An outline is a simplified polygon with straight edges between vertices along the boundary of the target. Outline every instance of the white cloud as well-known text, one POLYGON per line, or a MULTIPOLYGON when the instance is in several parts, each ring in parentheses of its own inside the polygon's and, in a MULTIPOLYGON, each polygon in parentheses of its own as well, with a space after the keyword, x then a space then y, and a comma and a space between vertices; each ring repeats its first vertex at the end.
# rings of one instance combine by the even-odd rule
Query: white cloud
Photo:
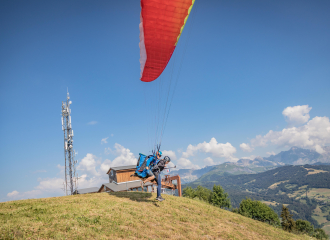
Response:
POLYGON ((272 156, 270 155, 275 155, 275 152, 273 151, 269 152, 266 152, 267 155, 272 156))
POLYGON ((243 157, 240 159, 246 159, 253 160, 257 157, 259 156, 253 155, 250 156, 243 157))
POLYGON ((107 140, 109 137, 105 137, 107 138, 103 138, 101 141, 101 144, 105 144, 108 143, 107 140))
POLYGON ((7 194, 7 197, 11 200, 25 199, 43 197, 48 197, 55 196, 64 195, 64 192, 62 188, 65 186, 63 184, 64 180, 60 178, 48 178, 44 179, 38 179, 39 183, 40 184, 33 189, 33 190, 20 193, 18 191, 14 191, 10 193, 7 194))
POLYGON ((57 166, 57 167, 60 171, 59 175, 60 173, 60 175, 64 174, 65 167, 60 165, 59 163, 57 166))
POLYGON ((111 165, 111 161, 107 159, 101 164, 100 169, 102 174, 105 173, 110 169, 111 165))
POLYGON ((79 178, 78 185, 78 189, 88 188, 93 187, 101 187, 102 184, 108 182, 108 176, 105 174, 106 172, 104 173, 104 177, 88 177, 88 175, 86 174, 81 175, 79 178))
POLYGON ((289 127, 300 125, 306 123, 310 118, 310 117, 309 113, 312 108, 307 105, 297 105, 299 106, 290 107, 290 106, 284 109, 282 113, 284 115, 289 127))
POLYGON ((180 158, 177 162, 177 169, 200 169, 200 167, 199 166, 194 164, 188 159, 184 158, 180 158))
POLYGON ((100 174, 96 169, 97 166, 99 165, 97 161, 95 160, 96 158, 97 157, 90 153, 87 153, 87 154, 79 163, 77 167, 77 170, 79 170, 85 173, 88 173, 92 175, 93 176, 99 176, 100 174))
POLYGON ((240 143, 240 148, 245 152, 252 152, 254 149, 255 148, 251 148, 249 144, 243 143, 241 145, 240 143))
POLYGON ((264 147, 269 144, 274 145, 281 147, 290 147, 295 146, 303 148, 313 149, 322 154, 324 151, 322 147, 323 146, 330 144, 330 122, 328 117, 315 117, 302 126, 296 127, 291 127, 285 128, 281 131, 276 131, 270 130, 267 134, 263 136, 259 135, 255 138, 250 141, 252 147, 264 147))
POLYGON ((110 147, 104 149, 105 154, 113 154, 118 156, 111 162, 111 165, 112 167, 116 166, 133 165, 137 163, 137 158, 135 158, 133 153, 128 149, 117 143, 115 143, 114 148, 115 149, 111 149, 110 147))
POLYGON ((90 122, 86 123, 89 125, 94 125, 98 123, 97 121, 92 121, 90 122))
POLYGON ((211 166, 216 164, 213 160, 212 158, 208 157, 203 160, 206 165, 207 166, 211 166))
POLYGON ((15 190, 14 191, 7 194, 7 196, 12 198, 19 195, 19 192, 15 190))
POLYGON ((117 143, 116 143, 114 147, 115 147, 115 154, 118 156, 112 161, 111 165, 112 167, 119 166, 132 165, 137 164, 137 160, 129 149, 125 148, 121 145, 117 143))
POLYGON ((109 147, 107 148, 105 148, 104 153, 108 155, 108 154, 113 153, 111 148, 109 147))
POLYGON ((208 143, 204 141, 203 143, 200 143, 195 146, 194 146, 190 144, 187 148, 186 152, 183 152, 182 156, 183 158, 187 158, 190 156, 194 156, 195 153, 199 151, 202 152, 207 153, 211 153, 215 157, 223 157, 230 161, 235 161, 238 159, 233 156, 236 152, 236 148, 234 147, 228 142, 226 144, 220 143, 219 144, 215 138, 211 138, 210 142, 208 143))
POLYGON ((177 158, 175 152, 171 151, 172 150, 166 151, 168 150, 164 150, 162 152, 164 157, 165 156, 171 157, 169 158, 172 160, 176 160, 177 158))
POLYGON ((43 179, 39 179, 38 178, 39 184, 35 189, 43 191, 55 191, 53 190, 64 191, 60 189, 63 188, 64 185, 63 184, 64 180, 61 178, 47 178, 43 179))

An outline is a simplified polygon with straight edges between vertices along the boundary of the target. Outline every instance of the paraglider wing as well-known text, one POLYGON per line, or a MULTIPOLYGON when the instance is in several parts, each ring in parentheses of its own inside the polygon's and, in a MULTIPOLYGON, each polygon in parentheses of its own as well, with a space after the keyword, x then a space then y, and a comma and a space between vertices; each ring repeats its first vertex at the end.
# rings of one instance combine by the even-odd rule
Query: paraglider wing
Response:
POLYGON ((141 0, 140 29, 140 57, 141 81, 150 82, 158 78, 165 68, 170 59, 177 44, 181 34, 189 15, 195 0, 141 0))

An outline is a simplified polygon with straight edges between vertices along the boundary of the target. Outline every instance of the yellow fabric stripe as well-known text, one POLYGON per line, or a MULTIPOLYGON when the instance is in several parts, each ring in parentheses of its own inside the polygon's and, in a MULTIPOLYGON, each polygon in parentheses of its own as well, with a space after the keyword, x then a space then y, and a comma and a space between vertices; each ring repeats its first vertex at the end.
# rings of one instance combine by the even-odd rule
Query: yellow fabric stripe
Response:
POLYGON ((194 4, 195 0, 192 0, 192 5, 189 7, 187 16, 186 17, 184 21, 184 23, 180 30, 180 34, 178 35, 177 40, 175 44, 175 46, 176 46, 180 38, 180 37, 185 25, 191 11, 194 4))

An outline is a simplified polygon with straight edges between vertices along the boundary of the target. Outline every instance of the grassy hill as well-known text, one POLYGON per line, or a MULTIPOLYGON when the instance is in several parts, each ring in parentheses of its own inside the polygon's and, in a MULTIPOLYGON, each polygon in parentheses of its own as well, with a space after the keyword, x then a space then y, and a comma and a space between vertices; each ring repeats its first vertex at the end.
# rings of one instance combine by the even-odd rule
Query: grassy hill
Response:
POLYGON ((279 215, 280 213, 282 204, 287 204, 292 212, 295 219, 301 219, 310 221, 316 227, 322 227, 329 235, 330 233, 330 198, 330 165, 305 165, 301 166, 284 166, 264 172, 256 174, 245 174, 233 176, 220 174, 223 172, 209 172, 194 182, 187 184, 192 187, 200 185, 211 189, 214 184, 220 184, 229 194, 233 206, 238 207, 241 200, 247 197, 254 199, 263 201, 272 207, 279 215))
POLYGON ((166 238, 175 239, 276 239, 311 239, 304 235, 296 235, 288 233, 264 223, 253 220, 231 212, 217 208, 206 203, 186 198, 182 198, 165 195, 165 201, 161 202, 154 201, 156 195, 149 193, 128 192, 111 194, 105 193, 80 195, 52 198, 24 200, 0 203, 0 239, 111 239, 162 239, 166 238))

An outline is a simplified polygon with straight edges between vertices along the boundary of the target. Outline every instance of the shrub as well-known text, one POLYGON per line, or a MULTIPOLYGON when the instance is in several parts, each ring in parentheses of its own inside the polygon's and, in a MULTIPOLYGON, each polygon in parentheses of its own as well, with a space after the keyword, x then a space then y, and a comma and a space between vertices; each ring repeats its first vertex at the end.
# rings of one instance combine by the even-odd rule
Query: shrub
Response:
POLYGON ((220 185, 214 185, 213 187, 213 191, 211 194, 210 198, 210 202, 214 205, 218 206, 221 208, 225 208, 223 207, 230 208, 231 208, 231 204, 228 195, 220 185))
POLYGON ((296 225, 296 230, 299 232, 304 233, 309 235, 313 235, 314 229, 313 225, 309 222, 310 221, 298 219, 295 223, 296 225))
POLYGON ((256 200, 252 200, 249 198, 245 198, 247 199, 242 200, 239 207, 238 212, 240 214, 247 217, 263 222, 265 222, 271 225, 278 226, 280 225, 280 221, 277 214, 268 206, 267 205, 256 200))
POLYGON ((238 208, 234 208, 231 210, 234 214, 235 213, 239 214, 239 209, 238 208))
POLYGON ((325 232, 323 229, 317 228, 319 229, 315 229, 313 236, 314 237, 318 239, 323 239, 321 240, 325 239, 324 240, 329 238, 329 237, 325 232))

